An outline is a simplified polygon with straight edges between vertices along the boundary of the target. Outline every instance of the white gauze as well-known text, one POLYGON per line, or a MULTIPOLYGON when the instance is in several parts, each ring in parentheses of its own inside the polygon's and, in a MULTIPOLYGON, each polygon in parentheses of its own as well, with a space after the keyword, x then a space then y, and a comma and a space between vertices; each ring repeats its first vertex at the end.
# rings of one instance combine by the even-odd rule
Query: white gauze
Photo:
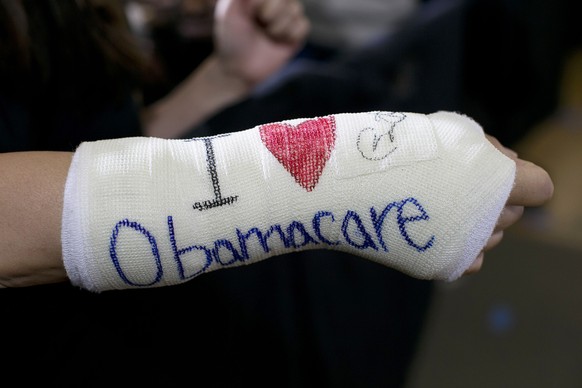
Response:
POLYGON ((66 183, 62 229, 63 257, 68 275, 74 285, 96 292, 117 289, 167 286, 185 282, 205 272, 257 262, 268 257, 304 249, 331 249, 348 252, 393 268, 416 278, 452 281, 462 275, 484 247, 493 230, 512 188, 515 175, 515 163, 500 152, 487 140, 481 127, 467 116, 449 112, 439 112, 429 115, 393 112, 351 113, 261 125, 244 131, 214 137, 174 140, 140 137, 82 143, 75 153, 66 183))

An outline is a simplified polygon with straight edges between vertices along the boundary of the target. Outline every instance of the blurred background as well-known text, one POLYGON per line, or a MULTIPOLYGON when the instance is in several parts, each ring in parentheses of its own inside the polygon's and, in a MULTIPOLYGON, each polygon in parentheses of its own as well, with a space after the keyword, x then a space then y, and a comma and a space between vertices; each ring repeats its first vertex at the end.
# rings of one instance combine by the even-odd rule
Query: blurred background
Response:
MULTIPOLYGON (((288 116, 304 115, 303 104, 310 104, 309 114, 368 109, 405 110, 429 113, 439 109, 458 110, 475 118, 492 135, 519 152, 520 156, 544 167, 554 177, 555 197, 547 206, 527 210, 521 222, 509 230, 502 245, 488 254, 482 272, 450 284, 437 283, 405 383, 406 388, 445 387, 582 387, 582 203, 582 30, 578 20, 582 12, 581 2, 572 0, 436 0, 426 1, 404 0, 303 0, 305 10, 313 25, 307 44, 290 65, 259 87, 253 97, 212 118, 191 133, 207 133, 236 121, 239 129, 280 117, 273 114, 285 100, 288 116), (332 84, 341 91, 349 91, 350 99, 340 100, 321 94, 332 84)), ((168 13, 165 21, 148 13, 148 8, 129 4, 128 13, 136 31, 170 78, 150 89, 151 99, 168 90, 211 50, 211 24, 199 22, 205 18, 208 22, 210 7, 195 7, 195 2, 184 1, 181 17, 168 13), (184 41, 202 47, 188 64, 184 60, 184 52, 172 37, 176 24, 184 41)))

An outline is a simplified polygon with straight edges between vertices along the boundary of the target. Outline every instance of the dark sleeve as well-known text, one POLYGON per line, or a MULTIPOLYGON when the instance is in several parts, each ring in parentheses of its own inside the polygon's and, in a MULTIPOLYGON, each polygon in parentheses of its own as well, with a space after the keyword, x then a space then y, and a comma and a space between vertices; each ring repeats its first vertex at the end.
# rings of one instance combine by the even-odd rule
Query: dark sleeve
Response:
POLYGON ((124 137, 139 136, 141 132, 141 124, 139 118, 139 110, 137 105, 130 95, 116 102, 106 102, 97 109, 88 110, 81 110, 77 107, 52 101, 33 102, 25 103, 18 99, 8 98, 0 93, 0 152, 27 151, 74 151, 81 142, 124 137))
POLYGON ((23 151, 29 149, 29 143, 30 115, 24 106, 13 101, 0 94, 0 152, 23 151))
POLYGON ((111 102, 103 104, 98 111, 79 111, 66 106, 59 107, 53 112, 45 112, 45 116, 51 121, 37 122, 37 126, 41 127, 40 131, 42 142, 40 146, 53 150, 72 151, 82 142, 136 136, 141 135, 141 129, 138 106, 129 94, 125 99, 115 103, 111 102))

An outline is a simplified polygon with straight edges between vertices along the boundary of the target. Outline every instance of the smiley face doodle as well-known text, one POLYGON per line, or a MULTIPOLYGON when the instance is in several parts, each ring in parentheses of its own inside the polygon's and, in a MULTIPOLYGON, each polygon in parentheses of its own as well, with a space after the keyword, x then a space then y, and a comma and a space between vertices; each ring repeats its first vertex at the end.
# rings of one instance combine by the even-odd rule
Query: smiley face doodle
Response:
POLYGON ((366 159, 372 161, 379 161, 384 159, 394 152, 397 148, 395 140, 394 130, 397 124, 403 121, 406 117, 405 113, 395 112, 375 112, 375 120, 379 122, 384 122, 390 124, 389 128, 378 128, 368 127, 361 130, 358 136, 357 143, 357 147, 362 156, 366 159))

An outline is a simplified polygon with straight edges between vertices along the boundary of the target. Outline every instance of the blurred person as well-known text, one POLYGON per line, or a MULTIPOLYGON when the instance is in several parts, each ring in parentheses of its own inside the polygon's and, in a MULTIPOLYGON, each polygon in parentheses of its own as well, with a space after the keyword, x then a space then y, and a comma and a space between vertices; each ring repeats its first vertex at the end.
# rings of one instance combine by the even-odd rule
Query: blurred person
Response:
POLYGON ((147 106, 146 116, 146 135, 163 137, 177 137, 184 136, 186 131, 226 106, 245 97, 259 84, 280 70, 300 49, 309 30, 309 22, 305 17, 302 6, 295 0, 262 0, 260 1, 221 1, 216 3, 214 31, 214 51, 182 82, 173 88, 169 95, 147 106), (192 104, 196 106, 195 110, 191 109, 192 104))
MULTIPOLYGON (((156 112, 161 109, 164 117, 173 117, 172 112, 164 113, 167 97, 177 93, 182 97, 188 93, 191 102, 196 104, 197 108, 188 120, 189 128, 201 122, 224 107, 245 97, 259 84, 278 72, 302 47, 310 25, 303 12, 303 8, 299 0, 245 1, 232 2, 226 9, 223 2, 211 0, 157 1, 126 1, 126 11, 131 27, 140 40, 151 66, 152 78, 142 86, 141 92, 146 110, 156 112), (213 79, 213 84, 197 82, 192 77, 201 78, 200 74, 206 75, 205 79, 213 79), (248 7, 255 7, 254 14, 248 14, 248 7), (200 100, 195 96, 206 96, 200 100), (241 19, 241 15, 248 20, 241 19)), ((176 137, 181 133, 170 130, 175 125, 162 120, 158 125, 154 123, 152 127, 164 127, 164 134, 155 131, 148 133, 166 137, 176 137)), ((185 108, 180 112, 191 111, 185 108)), ((183 126, 182 133, 188 128, 183 126)))
POLYGON ((84 0, 73 6, 69 1, 61 3, 49 2, 37 7, 26 1, 19 3, 6 2, 3 6, 4 29, 7 40, 2 46, 2 82, 1 99, 8 107, 5 127, 9 137, 0 138, 0 150, 52 149, 70 150, 82 140, 141 133, 163 137, 177 137, 217 111, 247 95, 252 88, 284 65, 302 45, 310 24, 293 1, 280 2, 275 8, 275 2, 261 1, 251 2, 221 1, 218 12, 215 38, 217 49, 179 85, 161 98, 144 107, 137 98, 151 68, 131 35, 119 3, 110 1, 88 2, 84 0), (30 113, 34 117, 42 117, 41 123, 23 117, 30 113), (131 114, 138 109, 139 117, 131 114), (53 133, 61 136, 48 136, 53 133))

